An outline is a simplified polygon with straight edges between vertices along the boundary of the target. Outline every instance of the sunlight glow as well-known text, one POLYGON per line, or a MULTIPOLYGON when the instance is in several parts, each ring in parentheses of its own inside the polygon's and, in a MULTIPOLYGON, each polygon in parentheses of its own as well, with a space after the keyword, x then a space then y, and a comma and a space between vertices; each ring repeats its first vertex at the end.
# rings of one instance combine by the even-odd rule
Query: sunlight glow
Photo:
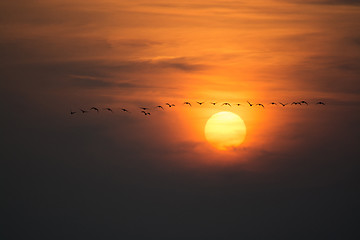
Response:
POLYGON ((238 115, 231 112, 220 112, 211 116, 208 120, 205 126, 205 136, 207 141, 216 148, 220 150, 229 150, 233 149, 237 147, 245 140, 246 132, 246 127, 244 122, 238 115))

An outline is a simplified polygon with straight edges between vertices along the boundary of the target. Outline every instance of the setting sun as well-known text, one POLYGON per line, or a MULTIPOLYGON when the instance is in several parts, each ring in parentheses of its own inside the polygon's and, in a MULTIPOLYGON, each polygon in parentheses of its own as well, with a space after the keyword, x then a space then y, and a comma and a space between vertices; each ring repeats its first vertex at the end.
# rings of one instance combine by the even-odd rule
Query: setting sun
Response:
POLYGON ((220 150, 228 150, 235 147, 239 146, 244 140, 246 135, 246 127, 244 122, 238 115, 231 112, 220 112, 211 116, 208 120, 205 127, 205 136, 208 142, 216 148, 220 150))

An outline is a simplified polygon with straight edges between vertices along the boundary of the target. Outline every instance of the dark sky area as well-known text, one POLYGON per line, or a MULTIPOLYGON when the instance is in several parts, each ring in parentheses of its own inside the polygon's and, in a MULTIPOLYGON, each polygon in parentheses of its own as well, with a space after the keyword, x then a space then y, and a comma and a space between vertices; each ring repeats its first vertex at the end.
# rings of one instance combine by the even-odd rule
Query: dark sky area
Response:
POLYGON ((304 239, 355 239, 359 238, 360 166, 360 1, 317 0, 312 1, 258 0, 249 2, 231 1, 148 1, 82 0, 70 1, 50 0, 0 1, 0 34, 1 180, 1 210, 0 239, 304 239), (204 126, 209 116, 225 109, 238 114, 248 127, 244 144, 229 151, 217 151, 204 138, 204 126), (289 103, 306 99, 308 105, 269 105, 272 101, 289 103), (150 107, 151 116, 144 116, 138 107, 150 107), (232 107, 208 104, 212 102, 232 102, 232 107), (89 110, 93 106, 99 107, 100 113, 92 110, 82 115, 80 108, 89 110), (264 104, 266 108, 248 106, 247 101, 264 104), (183 105, 184 100, 192 102, 192 107, 183 105), (166 102, 174 103, 176 107, 165 107, 166 102), (206 101, 203 106, 196 105, 195 101, 206 101), (164 106, 165 110, 153 108, 158 105, 164 106), (122 112, 120 108, 128 108, 129 113, 122 112), (115 112, 105 111, 108 106, 115 112), (326 105, 317 105, 322 100, 326 105))

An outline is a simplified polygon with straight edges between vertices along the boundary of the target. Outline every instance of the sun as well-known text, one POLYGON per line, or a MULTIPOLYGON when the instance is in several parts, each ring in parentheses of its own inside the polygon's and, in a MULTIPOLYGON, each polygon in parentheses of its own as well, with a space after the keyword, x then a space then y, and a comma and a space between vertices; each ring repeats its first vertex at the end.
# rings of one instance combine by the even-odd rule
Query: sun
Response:
POLYGON ((245 140, 246 132, 246 126, 243 120, 235 113, 229 112, 223 111, 225 112, 220 112, 213 115, 209 118, 205 126, 205 136, 207 141, 216 148, 220 150, 228 150, 233 149, 237 147, 245 140))

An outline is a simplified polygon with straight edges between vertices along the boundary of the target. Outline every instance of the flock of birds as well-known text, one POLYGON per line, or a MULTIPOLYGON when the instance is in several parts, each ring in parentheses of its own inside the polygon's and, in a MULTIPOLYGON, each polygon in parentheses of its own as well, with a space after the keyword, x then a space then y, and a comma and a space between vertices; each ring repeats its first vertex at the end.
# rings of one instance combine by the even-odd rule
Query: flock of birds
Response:
MULTIPOLYGON (((288 103, 277 102, 279 103, 273 102, 271 102, 270 105, 280 105, 283 107, 290 104, 291 105, 309 105, 309 103, 305 101, 300 101, 296 102, 288 103)), ((146 107, 139 107, 139 111, 146 116, 150 116, 151 115, 150 110, 150 108, 146 107)), ((79 109, 83 114, 87 113, 90 111, 95 111, 99 113, 100 109, 96 107, 91 107, 89 110, 79 109)), ((233 107, 232 106, 229 102, 220 103, 216 102, 210 102, 210 104, 214 106, 217 105, 233 107)), ((247 104, 251 107, 256 106, 261 106, 259 107, 265 108, 265 106, 261 103, 252 103, 248 101, 247 100, 247 104)), ((107 108, 103 108, 103 110, 113 113, 115 111, 114 110, 108 107, 107 108)), ((187 101, 182 104, 192 107, 192 103, 187 101)), ((175 106, 175 104, 165 103, 166 106, 170 108, 175 106)), ((164 110, 164 107, 160 105, 157 106, 152 109, 159 109, 164 110)), ((123 112, 125 112, 130 113, 129 109, 123 108, 119 109, 123 112)), ((325 105, 325 103, 321 101, 314 103, 317 105, 325 105)), ((201 106, 207 102, 201 102, 198 101, 195 103, 201 106)), ((78 113, 75 111, 70 111, 71 116, 72 115, 78 113)), ((238 103, 233 105, 237 106, 242 106, 242 104, 238 103)))

